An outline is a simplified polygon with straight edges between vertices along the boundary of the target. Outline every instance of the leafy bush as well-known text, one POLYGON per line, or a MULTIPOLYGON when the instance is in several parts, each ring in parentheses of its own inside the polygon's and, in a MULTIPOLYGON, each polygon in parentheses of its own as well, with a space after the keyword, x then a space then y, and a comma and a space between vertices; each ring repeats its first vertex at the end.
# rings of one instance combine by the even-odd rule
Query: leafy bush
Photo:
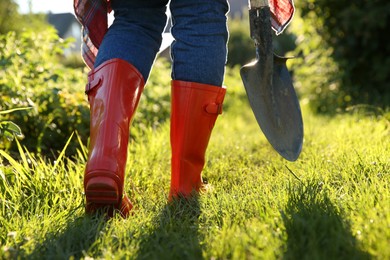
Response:
MULTIPOLYGON (((22 142, 31 152, 41 152, 47 155, 55 153, 63 148, 67 139, 76 129, 82 137, 88 137, 89 114, 85 97, 82 90, 84 84, 81 80, 85 78, 81 71, 67 69, 58 62, 58 58, 62 53, 62 49, 68 44, 59 38, 53 29, 50 29, 37 33, 31 31, 22 33, 18 36, 13 32, 0 36, 0 87, 2 95, 0 106, 0 111, 23 107, 31 107, 32 109, 6 115, 6 119, 11 121, 20 126, 25 137, 22 142)), ((15 144, 5 141, 0 144, 2 148, 16 150, 15 144)), ((77 145, 70 145, 69 149, 71 153, 75 152, 77 145)))
POLYGON ((299 93, 303 98, 302 102, 309 104, 313 111, 320 112, 336 111, 339 107, 347 107, 351 100, 350 96, 345 93, 340 87, 340 71, 338 65, 331 56, 332 50, 331 46, 324 42, 317 32, 318 28, 322 28, 322 20, 312 18, 309 23, 301 18, 298 11, 294 18, 294 21, 288 29, 297 34, 297 48, 292 55, 296 58, 288 61, 288 65, 291 64, 291 68, 294 76, 294 84, 299 93))
POLYGON ((0 34, 6 33, 10 30, 14 29, 18 26, 17 22, 21 20, 21 16, 18 12, 18 5, 12 0, 2 0, 0 3, 0 34))
POLYGON ((340 108, 344 108, 359 103, 368 103, 388 106, 390 102, 390 90, 389 86, 390 76, 390 46, 388 42, 388 29, 390 25, 390 4, 387 0, 363 1, 354 4, 349 1, 331 0, 312 0, 308 1, 299 1, 295 4, 300 12, 295 16, 292 28, 293 33, 298 34, 298 51, 304 58, 294 61, 296 79, 300 85, 304 86, 303 90, 307 93, 314 110, 321 112, 333 112, 340 108))
POLYGON ((42 13, 34 14, 31 13, 27 14, 20 14, 18 11, 18 5, 15 0, 0 0, 0 34, 5 34, 11 31, 21 32, 28 28, 31 30, 40 31, 46 30, 47 27, 51 27, 46 20, 46 15, 42 13))

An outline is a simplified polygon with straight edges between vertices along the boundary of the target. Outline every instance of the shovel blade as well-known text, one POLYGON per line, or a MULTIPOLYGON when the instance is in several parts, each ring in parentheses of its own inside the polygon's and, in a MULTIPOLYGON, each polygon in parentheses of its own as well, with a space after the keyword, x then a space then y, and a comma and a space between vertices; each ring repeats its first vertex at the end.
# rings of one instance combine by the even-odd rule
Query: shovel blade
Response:
POLYGON ((274 55, 272 78, 271 85, 264 72, 270 69, 261 66, 267 66, 257 60, 241 68, 241 75, 248 98, 256 119, 262 131, 271 145, 281 156, 290 161, 295 161, 299 156, 302 149, 303 137, 303 123, 301 111, 298 99, 294 89, 290 75, 287 69, 286 62, 287 58, 284 58, 274 55))

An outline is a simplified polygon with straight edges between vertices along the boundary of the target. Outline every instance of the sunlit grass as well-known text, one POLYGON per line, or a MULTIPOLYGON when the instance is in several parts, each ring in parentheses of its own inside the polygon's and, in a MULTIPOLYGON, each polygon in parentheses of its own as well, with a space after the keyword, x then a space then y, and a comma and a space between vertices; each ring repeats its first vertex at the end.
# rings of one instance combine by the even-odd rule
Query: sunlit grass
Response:
POLYGON ((143 136, 130 144, 125 189, 135 205, 134 215, 125 220, 117 216, 110 220, 85 215, 82 184, 86 153, 85 147, 81 144, 77 158, 67 158, 62 155, 54 162, 45 161, 20 147, 20 160, 16 161, 4 151, 0 151, 0 197, 1 201, 0 218, 0 258, 74 258, 185 259, 364 259, 369 258, 390 259, 390 126, 387 119, 353 114, 342 115, 331 118, 314 116, 304 109, 305 137, 303 152, 297 162, 293 163, 281 159, 263 137, 246 102, 232 107, 218 119, 209 147, 204 175, 209 184, 208 192, 188 201, 167 205, 170 175, 169 121, 157 130, 148 129, 143 136))

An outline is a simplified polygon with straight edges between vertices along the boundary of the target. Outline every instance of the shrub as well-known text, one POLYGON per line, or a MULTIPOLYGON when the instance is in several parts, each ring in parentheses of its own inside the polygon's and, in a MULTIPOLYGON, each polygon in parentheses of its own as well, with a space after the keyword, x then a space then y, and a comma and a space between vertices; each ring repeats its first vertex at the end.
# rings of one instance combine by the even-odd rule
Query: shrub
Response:
POLYGON ((294 85, 303 99, 302 101, 309 104, 313 111, 320 112, 324 112, 335 111, 339 108, 348 106, 351 100, 350 96, 340 88, 340 72, 338 64, 334 60, 331 55, 332 51, 332 47, 322 40, 320 36, 317 32, 322 26, 322 21, 318 19, 311 19, 309 23, 301 18, 298 11, 294 18, 294 21, 288 29, 298 35, 297 40, 297 49, 291 54, 296 58, 288 61, 288 65, 291 64, 291 68, 294 76, 294 85))
POLYGON ((368 103, 385 106, 390 103, 390 90, 389 86, 390 76, 390 48, 388 42, 388 29, 390 25, 390 4, 387 0, 362 1, 358 3, 342 0, 312 0, 308 1, 299 1, 295 4, 299 11, 293 21, 292 32, 298 35, 298 52, 303 55, 302 59, 294 61, 296 78, 300 85, 305 86, 304 92, 307 92, 314 110, 321 112, 333 112, 340 108, 344 108, 359 103, 368 103))
MULTIPOLYGON (((68 44, 59 38, 52 28, 38 33, 30 31, 17 35, 13 32, 0 36, 0 87, 2 95, 0 106, 0 111, 23 107, 31 107, 32 109, 21 111, 6 115, 6 118, 20 126, 25 137, 21 143, 31 151, 43 153, 47 155, 55 153, 63 148, 67 139, 73 131, 77 130, 81 136, 88 136, 88 111, 86 101, 82 89, 84 85, 81 80, 85 78, 81 71, 66 69, 58 62, 58 58, 62 53, 62 49, 68 44)), ((17 150, 14 143, 4 141, 0 144, 3 149, 17 150)), ((73 144, 68 148, 71 153, 75 152, 77 145, 73 144)))
POLYGON ((18 11, 18 4, 16 0, 0 0, 0 34, 5 34, 11 31, 21 32, 28 28, 31 30, 39 31, 46 30, 47 27, 51 27, 47 22, 44 14, 41 13, 35 14, 30 13, 26 14, 20 14, 18 11))

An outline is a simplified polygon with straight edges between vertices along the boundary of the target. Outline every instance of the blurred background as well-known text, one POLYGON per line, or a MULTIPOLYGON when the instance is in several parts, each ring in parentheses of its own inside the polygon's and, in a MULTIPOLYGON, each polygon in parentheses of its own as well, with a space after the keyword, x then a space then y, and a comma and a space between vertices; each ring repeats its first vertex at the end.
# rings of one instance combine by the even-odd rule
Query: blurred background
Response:
POLYGON ((14 2, 18 5, 18 9, 20 13, 40 13, 38 12, 45 13, 51 12, 54 13, 65 13, 69 12, 72 13, 73 11, 73 1, 71 0, 54 1, 46 0, 15 0, 14 2))

